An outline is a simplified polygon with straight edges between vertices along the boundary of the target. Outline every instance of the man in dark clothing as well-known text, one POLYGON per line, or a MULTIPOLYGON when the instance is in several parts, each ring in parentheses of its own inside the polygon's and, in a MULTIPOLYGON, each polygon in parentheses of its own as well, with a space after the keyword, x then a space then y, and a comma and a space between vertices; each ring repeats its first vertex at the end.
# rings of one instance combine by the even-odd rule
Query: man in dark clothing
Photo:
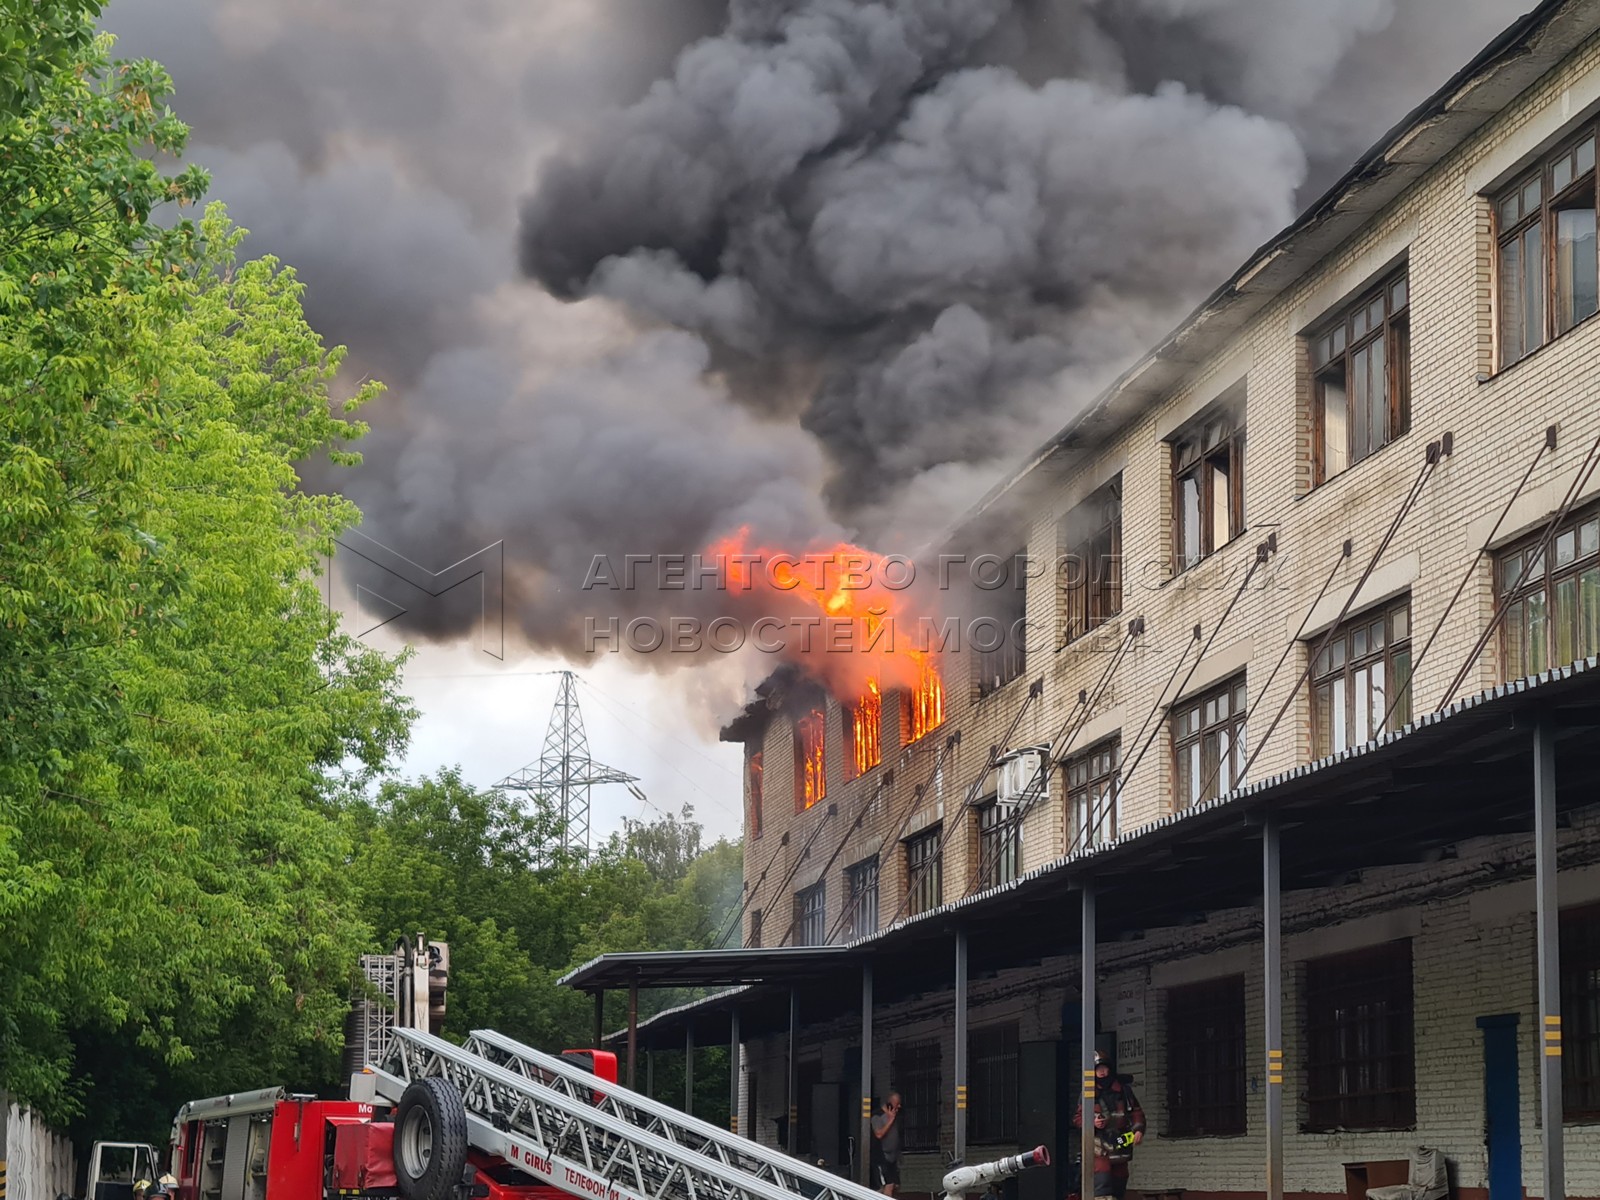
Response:
POLYGON ((902 1102, 899 1092, 890 1091, 879 1114, 873 1117, 871 1124, 873 1139, 873 1177, 880 1191, 889 1196, 894 1196, 900 1182, 900 1162, 902 1143, 902 1131, 898 1120, 902 1102))
MULTIPOLYGON (((1133 1146, 1142 1142, 1146 1118, 1130 1085, 1114 1077, 1102 1054, 1095 1051, 1096 1094, 1093 1117, 1095 1131, 1094 1196, 1122 1199, 1127 1189, 1133 1146)), ((1074 1126, 1082 1129, 1083 1109, 1081 1101, 1074 1118, 1074 1126)))

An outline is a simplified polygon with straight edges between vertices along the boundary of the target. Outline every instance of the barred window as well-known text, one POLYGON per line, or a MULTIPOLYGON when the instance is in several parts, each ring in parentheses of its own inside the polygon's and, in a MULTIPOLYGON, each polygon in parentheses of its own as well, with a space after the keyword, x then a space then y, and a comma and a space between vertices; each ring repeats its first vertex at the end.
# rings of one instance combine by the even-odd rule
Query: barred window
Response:
POLYGON ((1220 687, 1173 708, 1172 733, 1175 768, 1175 808, 1182 808, 1221 796, 1242 785, 1246 748, 1245 720, 1247 713, 1245 678, 1241 675, 1220 687))
POLYGON ((1022 811, 1020 805, 995 801, 985 805, 978 813, 979 835, 979 888, 990 888, 1011 882, 1019 876, 1021 857, 1021 829, 1022 811))
POLYGON ((1406 267, 1401 268, 1341 312, 1334 322, 1309 338, 1313 385, 1314 478, 1317 485, 1329 480, 1404 434, 1409 428, 1409 291, 1406 267))
POLYGON ((1502 553, 1497 560, 1497 582, 1500 598, 1510 598, 1501 634, 1506 679, 1518 679, 1600 653, 1600 510, 1590 509, 1559 526, 1549 545, 1549 554, 1537 536, 1502 553))
POLYGON ((971 1030, 968 1043, 969 1113, 969 1141, 980 1144, 1014 1143, 1018 1136, 1018 1023, 1010 1022, 971 1030))
POLYGON ((1068 792, 1066 808, 1069 852, 1076 852, 1115 840, 1119 832, 1119 783, 1120 739, 1114 739, 1070 758, 1066 765, 1068 792))
POLYGON ((937 1040, 896 1043, 893 1050, 891 1069, 893 1089, 901 1094, 903 1109, 897 1120, 903 1124, 903 1149, 907 1151, 937 1150, 942 1114, 941 1046, 937 1040))
POLYGON ((814 885, 795 893, 795 946, 816 946, 826 943, 826 904, 825 881, 820 881, 814 885))
POLYGON ((852 938, 865 937, 877 932, 879 917, 879 883, 880 865, 878 856, 874 856, 851 867, 846 871, 851 911, 850 925, 852 938))
POLYGON ((1244 977, 1232 977, 1174 988, 1167 993, 1167 1041, 1168 1135, 1175 1137, 1189 1137, 1245 1134, 1247 1113, 1245 1056, 1246 1046, 1244 977))
POLYGON ((1562 1061, 1564 1113, 1566 1121, 1600 1123, 1600 904, 1562 912, 1560 920, 1561 995, 1564 1046, 1562 1061))
POLYGON ((1122 610, 1122 565, 1121 476, 1081 503, 1061 523, 1058 536, 1063 553, 1059 571, 1063 603, 1060 645, 1064 646, 1111 621, 1122 610))
POLYGON ((1408 598, 1351 620, 1335 632, 1314 663, 1312 699, 1314 756, 1318 758, 1360 745, 1410 720, 1411 639, 1408 598), (1385 723, 1385 716, 1392 704, 1394 710, 1385 723))
POLYGON ((1369 949, 1311 960, 1306 965, 1307 1131, 1328 1132, 1343 1129, 1407 1129, 1415 1127, 1416 1115, 1411 941, 1406 939, 1369 949))
POLYGON ((906 853, 909 914, 914 916, 937 907, 942 901, 942 842, 940 826, 936 826, 906 841, 906 853))

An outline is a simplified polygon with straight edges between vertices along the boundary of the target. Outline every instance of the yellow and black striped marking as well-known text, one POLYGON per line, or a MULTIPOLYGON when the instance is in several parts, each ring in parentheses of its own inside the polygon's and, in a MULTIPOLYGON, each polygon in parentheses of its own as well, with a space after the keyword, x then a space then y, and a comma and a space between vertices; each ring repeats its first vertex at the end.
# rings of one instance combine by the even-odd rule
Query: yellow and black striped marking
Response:
POLYGON ((1560 1058, 1562 1054, 1562 1041, 1561 1016, 1545 1015, 1544 1020, 1544 1056, 1560 1058))
POLYGON ((964 1083, 956 1086, 956 1107, 958 1111, 967 1109, 968 1104, 968 1087, 964 1083))
POLYGON ((1284 1052, 1280 1049, 1273 1049, 1268 1051, 1268 1083, 1272 1086, 1281 1086, 1284 1082, 1284 1052))
POLYGON ((864 1120, 870 1120, 872 1116, 871 1096, 863 1096, 861 1103, 861 1115, 864 1120))
POLYGON ((1096 1093, 1096 1076, 1094 1068, 1088 1068, 1084 1070, 1084 1085, 1083 1098, 1086 1100, 1094 1100, 1096 1093))

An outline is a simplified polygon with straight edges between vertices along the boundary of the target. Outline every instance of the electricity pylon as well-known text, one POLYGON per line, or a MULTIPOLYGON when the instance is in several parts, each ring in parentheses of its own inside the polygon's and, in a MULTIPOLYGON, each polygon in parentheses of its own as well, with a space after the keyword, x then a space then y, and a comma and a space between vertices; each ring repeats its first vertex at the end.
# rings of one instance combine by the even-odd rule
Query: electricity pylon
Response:
POLYGON ((591 803, 590 792, 593 785, 624 784, 636 796, 640 795, 635 776, 592 760, 575 688, 576 678, 572 671, 559 671, 562 681, 548 726, 540 759, 497 783, 496 788, 540 795, 555 806, 563 828, 561 844, 566 849, 586 852, 590 846, 591 803))

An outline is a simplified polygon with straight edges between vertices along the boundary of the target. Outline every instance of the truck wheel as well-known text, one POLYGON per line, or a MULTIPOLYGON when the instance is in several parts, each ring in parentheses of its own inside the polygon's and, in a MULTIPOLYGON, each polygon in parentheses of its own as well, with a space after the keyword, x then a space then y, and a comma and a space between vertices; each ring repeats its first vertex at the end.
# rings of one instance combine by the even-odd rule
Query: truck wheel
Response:
POLYGON ((468 1152, 466 1112, 459 1094, 449 1082, 436 1076, 413 1081, 404 1092, 396 1111, 393 1155, 398 1188, 404 1200, 446 1200, 462 1180, 468 1152))

